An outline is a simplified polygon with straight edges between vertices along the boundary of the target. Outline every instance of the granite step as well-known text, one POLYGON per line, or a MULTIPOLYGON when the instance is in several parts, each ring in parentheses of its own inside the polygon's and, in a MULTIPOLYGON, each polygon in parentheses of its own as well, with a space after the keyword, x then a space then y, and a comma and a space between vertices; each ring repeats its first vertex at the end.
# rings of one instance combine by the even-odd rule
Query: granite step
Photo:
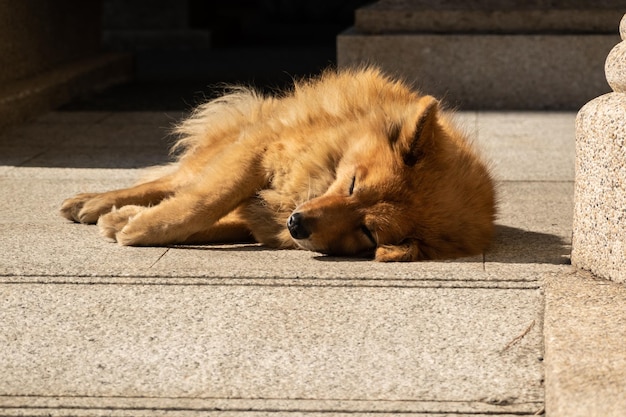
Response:
POLYGON ((501 109, 576 110, 591 99, 610 91, 603 73, 604 62, 610 49, 620 41, 616 31, 624 10, 617 2, 607 1, 592 10, 581 2, 544 2, 532 2, 523 6, 497 6, 489 1, 467 4, 459 1, 441 2, 418 0, 383 0, 357 10, 355 26, 339 35, 336 43, 339 67, 373 64, 412 82, 426 93, 444 98, 451 106, 466 109, 501 109))

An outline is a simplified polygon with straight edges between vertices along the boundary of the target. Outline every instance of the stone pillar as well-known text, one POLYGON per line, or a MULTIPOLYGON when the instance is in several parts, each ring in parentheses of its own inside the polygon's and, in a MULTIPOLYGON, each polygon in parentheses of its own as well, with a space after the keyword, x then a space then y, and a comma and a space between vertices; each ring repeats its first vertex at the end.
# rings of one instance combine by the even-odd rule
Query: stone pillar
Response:
POLYGON ((588 270, 601 277, 619 282, 626 283, 626 14, 620 23, 620 34, 623 41, 616 45, 608 55, 605 65, 606 78, 614 92, 603 95, 589 102, 579 111, 576 122, 576 159, 575 204, 572 251, 572 263, 577 267, 588 270))

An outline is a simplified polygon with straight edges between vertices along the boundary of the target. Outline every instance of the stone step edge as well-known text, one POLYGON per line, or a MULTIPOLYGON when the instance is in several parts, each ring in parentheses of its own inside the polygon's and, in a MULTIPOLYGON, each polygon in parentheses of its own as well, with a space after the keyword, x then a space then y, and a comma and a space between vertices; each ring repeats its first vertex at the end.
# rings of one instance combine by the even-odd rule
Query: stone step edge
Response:
POLYGON ((402 400, 301 399, 192 398, 188 397, 113 397, 63 396, 0 396, 0 414, 10 411, 17 415, 20 410, 51 412, 56 416, 71 415, 77 416, 91 415, 92 410, 127 411, 131 413, 141 410, 158 412, 169 411, 204 413, 211 411, 216 412, 255 412, 292 413, 296 412, 307 413, 312 412, 335 413, 378 413, 440 413, 530 414, 543 410, 543 402, 514 403, 514 401, 504 402, 487 399, 479 401, 424 401, 402 400))
POLYGON ((421 10, 415 7, 392 7, 376 4, 355 10, 355 28, 365 33, 388 33, 411 32, 434 33, 478 33, 501 34, 529 34, 533 33, 548 34, 605 34, 615 33, 625 9, 600 9, 596 8, 580 9, 549 9, 497 10, 489 9, 477 10, 425 8, 421 10))

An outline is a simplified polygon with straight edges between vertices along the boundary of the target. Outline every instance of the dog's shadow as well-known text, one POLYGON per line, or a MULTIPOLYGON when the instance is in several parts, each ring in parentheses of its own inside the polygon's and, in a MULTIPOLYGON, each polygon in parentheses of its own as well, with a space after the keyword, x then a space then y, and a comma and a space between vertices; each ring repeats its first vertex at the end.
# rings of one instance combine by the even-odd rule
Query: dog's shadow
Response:
MULTIPOLYGON (((497 225, 494 240, 490 248, 485 254, 484 262, 507 263, 550 264, 570 264, 571 243, 556 235, 531 231, 503 225, 497 225)), ((197 244, 189 245, 171 245, 175 248, 193 250, 203 250, 221 252, 251 252, 274 251, 274 249, 255 243, 241 243, 230 245, 197 244)), ((323 255, 314 255, 313 259, 324 262, 365 262, 372 260, 367 257, 346 257, 323 255)), ((470 262, 478 257, 465 259, 470 262)))
MULTIPOLYGON (((535 232, 513 227, 501 225, 496 225, 494 240, 484 257, 484 262, 534 264, 570 264, 571 245, 562 238, 556 235, 545 233, 535 232)), ((366 261, 371 259, 363 258, 351 258, 320 255, 313 258, 319 261, 333 262, 358 261, 366 261)), ((479 257, 463 259, 471 263, 475 258, 477 262, 483 262, 479 257)))
POLYGON ((494 240, 490 248, 485 254, 485 262, 516 263, 557 264, 570 264, 571 243, 557 235, 526 230, 509 226, 497 225, 494 240))

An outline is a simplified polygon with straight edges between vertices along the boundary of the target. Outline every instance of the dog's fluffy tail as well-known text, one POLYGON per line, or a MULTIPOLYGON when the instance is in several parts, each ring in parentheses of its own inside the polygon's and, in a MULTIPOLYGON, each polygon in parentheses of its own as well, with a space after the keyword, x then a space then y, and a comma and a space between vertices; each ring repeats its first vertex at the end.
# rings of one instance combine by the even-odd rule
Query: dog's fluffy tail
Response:
POLYGON ((250 88, 239 86, 227 87, 225 94, 199 106, 194 110, 190 117, 183 121, 174 128, 174 133, 180 137, 171 149, 171 153, 180 153, 191 151, 200 143, 207 144, 207 139, 213 136, 217 138, 229 132, 232 128, 240 127, 254 119, 254 113, 259 110, 264 98, 259 92, 250 88))

